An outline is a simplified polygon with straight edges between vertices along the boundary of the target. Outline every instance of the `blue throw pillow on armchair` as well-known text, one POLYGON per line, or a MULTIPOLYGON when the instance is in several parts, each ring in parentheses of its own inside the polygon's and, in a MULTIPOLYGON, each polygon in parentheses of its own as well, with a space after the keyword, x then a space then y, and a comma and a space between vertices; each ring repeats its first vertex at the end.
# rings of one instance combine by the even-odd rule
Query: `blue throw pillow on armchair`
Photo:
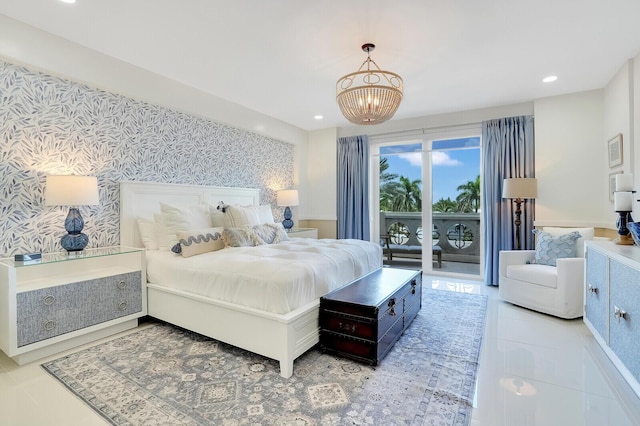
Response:
POLYGON ((539 230, 532 230, 536 237, 536 241, 535 258, 533 263, 552 266, 556 266, 558 258, 569 258, 577 256, 576 242, 581 236, 579 232, 572 232, 568 234, 558 236, 554 236, 547 232, 539 230))

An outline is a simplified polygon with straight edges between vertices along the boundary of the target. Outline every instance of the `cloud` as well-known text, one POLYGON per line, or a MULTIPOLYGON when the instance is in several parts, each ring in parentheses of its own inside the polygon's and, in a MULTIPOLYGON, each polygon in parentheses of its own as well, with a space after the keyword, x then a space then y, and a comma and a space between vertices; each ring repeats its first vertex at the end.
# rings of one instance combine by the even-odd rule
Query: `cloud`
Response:
POLYGON ((421 167, 422 165, 422 153, 420 152, 413 152, 411 153, 406 153, 398 154, 398 157, 407 160, 412 166, 416 166, 421 167))
POLYGON ((441 151, 432 151, 432 165, 435 166, 441 165, 444 166, 458 166, 463 164, 459 160, 453 159, 445 152, 441 151))

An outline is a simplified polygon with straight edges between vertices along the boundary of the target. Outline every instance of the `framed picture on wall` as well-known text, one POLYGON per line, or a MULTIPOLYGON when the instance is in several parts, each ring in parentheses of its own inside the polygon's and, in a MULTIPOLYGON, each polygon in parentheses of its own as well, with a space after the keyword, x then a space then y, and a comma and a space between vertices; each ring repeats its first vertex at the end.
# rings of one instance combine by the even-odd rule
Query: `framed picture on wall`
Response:
POLYGON ((609 201, 613 202, 614 200, 614 193, 616 189, 616 175, 621 174, 624 172, 622 171, 617 171, 610 174, 609 175, 609 201))
POLYGON ((608 141, 608 149, 609 167, 612 168, 623 164, 623 155, 622 134, 618 134, 613 138, 608 141))

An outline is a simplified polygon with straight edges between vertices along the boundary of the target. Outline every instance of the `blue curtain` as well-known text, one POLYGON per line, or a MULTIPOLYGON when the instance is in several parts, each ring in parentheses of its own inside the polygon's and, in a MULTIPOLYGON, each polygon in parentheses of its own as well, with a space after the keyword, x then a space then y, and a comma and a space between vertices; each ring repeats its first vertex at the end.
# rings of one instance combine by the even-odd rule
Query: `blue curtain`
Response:
MULTIPOLYGON (((483 197, 482 216, 485 232, 484 246, 485 250, 485 264, 484 279, 486 285, 498 285, 499 265, 499 251, 513 249, 513 244, 515 231, 514 216, 515 207, 512 199, 502 199, 503 179, 508 178, 535 178, 534 161, 534 143, 533 116, 520 116, 486 121, 482 123, 483 165, 483 197)), ((522 205, 520 242, 522 249, 533 249, 534 239, 531 231, 533 228, 534 200, 527 199, 522 205)))
POLYGON ((366 135, 341 138, 338 139, 338 161, 337 215, 338 238, 348 238, 370 240, 369 217, 369 149, 368 138, 366 135))

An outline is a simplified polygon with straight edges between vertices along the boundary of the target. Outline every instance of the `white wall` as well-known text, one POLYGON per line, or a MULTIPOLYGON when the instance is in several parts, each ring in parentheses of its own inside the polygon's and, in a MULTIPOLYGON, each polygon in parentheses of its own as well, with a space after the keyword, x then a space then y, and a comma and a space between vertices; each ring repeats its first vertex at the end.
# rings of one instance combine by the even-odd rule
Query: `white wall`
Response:
POLYGON ((304 218, 314 220, 337 220, 337 197, 336 193, 337 187, 337 136, 335 127, 321 130, 309 132, 308 144, 307 169, 308 184, 307 189, 312 196, 306 204, 308 209, 300 212, 304 218))
POLYGON ((374 126, 355 126, 343 127, 338 129, 338 137, 342 137, 360 135, 379 135, 387 133, 400 132, 423 129, 434 129, 439 127, 456 126, 479 123, 485 120, 508 117, 533 114, 533 102, 524 103, 450 113, 419 117, 410 119, 394 120, 374 126))
POLYGON ((606 143, 603 139, 603 104, 604 92, 599 90, 539 99, 535 101, 535 124, 536 154, 535 163, 539 197, 536 200, 536 210, 535 215, 536 225, 577 226, 606 226, 610 222, 607 209, 608 199, 608 177, 603 158, 606 153, 606 143))

